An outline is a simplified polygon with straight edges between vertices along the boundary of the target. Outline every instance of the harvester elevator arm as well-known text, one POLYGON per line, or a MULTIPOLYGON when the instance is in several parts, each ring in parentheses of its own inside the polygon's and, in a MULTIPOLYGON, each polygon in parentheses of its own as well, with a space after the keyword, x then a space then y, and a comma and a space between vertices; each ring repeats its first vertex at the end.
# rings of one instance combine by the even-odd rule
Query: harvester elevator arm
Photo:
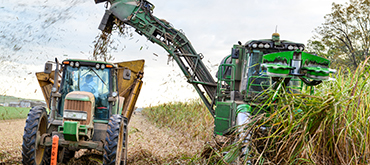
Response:
MULTIPOLYGON (((213 107, 216 94, 217 84, 202 61, 203 56, 195 51, 190 42, 183 33, 172 27, 166 20, 161 20, 154 16, 152 14, 154 7, 152 4, 145 0, 109 0, 111 6, 104 16, 101 24, 99 27, 100 30, 106 30, 110 28, 109 25, 112 25, 113 15, 120 20, 136 29, 136 32, 146 37, 151 41, 158 44, 166 50, 171 55, 187 78, 188 82, 192 84, 210 112, 214 116, 215 112, 213 107)), ((107 0, 95 0, 96 4, 107 0)))

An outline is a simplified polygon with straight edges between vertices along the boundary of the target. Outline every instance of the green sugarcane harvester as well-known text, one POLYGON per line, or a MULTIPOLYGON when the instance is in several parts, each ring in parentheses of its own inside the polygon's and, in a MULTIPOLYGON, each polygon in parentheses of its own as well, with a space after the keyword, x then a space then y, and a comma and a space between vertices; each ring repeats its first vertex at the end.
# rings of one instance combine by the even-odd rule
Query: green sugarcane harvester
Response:
POLYGON ((153 15, 154 5, 145 0, 95 0, 95 4, 107 1, 110 5, 101 22, 99 29, 105 31, 111 31, 113 19, 118 19, 128 25, 136 29, 137 33, 146 37, 154 43, 158 44, 166 50, 177 63, 189 82, 195 89, 214 118, 214 133, 218 135, 225 135, 229 134, 232 127, 245 123, 250 115, 258 106, 260 102, 256 101, 255 97, 271 87, 277 82, 284 82, 286 86, 293 90, 303 89, 303 85, 310 86, 315 86, 322 82, 330 79, 329 74, 335 72, 335 70, 329 69, 330 61, 324 58, 304 52, 304 44, 281 40, 278 33, 272 34, 272 39, 252 40, 245 43, 244 45, 240 43, 233 46, 229 55, 222 60, 217 75, 217 81, 214 80, 210 73, 206 68, 202 61, 203 55, 196 52, 192 45, 183 33, 171 26, 167 21, 158 18, 153 15))

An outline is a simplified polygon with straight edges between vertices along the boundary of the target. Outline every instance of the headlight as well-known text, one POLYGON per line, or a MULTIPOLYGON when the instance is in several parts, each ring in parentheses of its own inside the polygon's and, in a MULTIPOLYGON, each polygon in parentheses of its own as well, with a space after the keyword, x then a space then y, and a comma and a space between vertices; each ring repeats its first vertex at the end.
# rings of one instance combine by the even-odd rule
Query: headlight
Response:
POLYGON ((289 50, 293 50, 294 47, 291 45, 289 45, 288 48, 289 50))
POLYGON ((261 42, 258 46, 259 48, 263 48, 264 46, 261 42))
POLYGON ((74 62, 71 61, 70 64, 71 68, 72 67, 74 66, 74 62))
POLYGON ((67 119, 83 120, 87 120, 87 112, 82 111, 78 111, 64 110, 64 112, 63 117, 67 119))
POLYGON ((54 92, 58 91, 57 90, 57 88, 56 87, 52 87, 51 91, 54 92))
POLYGON ((112 97, 117 97, 118 95, 118 93, 116 92, 112 92, 112 97))
POLYGON ((256 43, 252 45, 253 48, 257 48, 257 44, 256 43))
POLYGON ((266 49, 270 48, 270 46, 267 42, 264 46, 265 49, 266 47, 266 49))
POLYGON ((96 64, 96 69, 99 69, 100 68, 100 64, 96 64))
POLYGON ((105 65, 103 63, 101 66, 102 71, 103 70, 105 69, 105 65))
POLYGON ((76 62, 75 65, 77 67, 79 67, 79 62, 76 62))

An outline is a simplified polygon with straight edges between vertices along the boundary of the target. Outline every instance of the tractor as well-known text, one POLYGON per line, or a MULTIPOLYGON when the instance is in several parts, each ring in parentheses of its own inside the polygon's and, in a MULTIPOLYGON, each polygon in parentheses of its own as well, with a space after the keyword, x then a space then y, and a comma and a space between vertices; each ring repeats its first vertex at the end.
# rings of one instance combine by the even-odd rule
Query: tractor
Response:
POLYGON ((95 3, 107 3, 107 9, 98 28, 105 32, 111 32, 115 20, 119 20, 125 24, 134 28, 138 34, 145 36, 148 40, 161 46, 166 50, 178 65, 190 84, 192 84, 212 116, 214 117, 214 135, 227 135, 235 131, 234 127, 241 125, 248 121, 253 114, 259 113, 263 101, 259 96, 269 89, 284 87, 291 92, 299 92, 304 86, 310 87, 313 92, 313 86, 317 85, 324 81, 330 80, 330 74, 336 71, 330 68, 330 61, 326 59, 310 53, 304 52, 305 48, 304 44, 279 39, 281 35, 275 32, 270 39, 251 40, 243 44, 240 41, 236 44, 232 46, 230 54, 224 58, 219 66, 217 74, 217 81, 216 82, 202 61, 203 55, 196 52, 192 45, 183 32, 176 29, 166 20, 160 19, 153 15, 155 6, 146 0, 95 0, 95 3))
POLYGON ((46 62, 44 72, 35 73, 47 104, 47 108, 38 106, 34 107, 29 111, 24 130, 22 149, 22 164, 50 164, 52 144, 52 138, 55 134, 59 136, 58 157, 58 162, 66 163, 69 160, 74 157, 76 151, 82 149, 95 150, 103 152, 103 164, 125 164, 127 159, 127 125, 134 110, 136 101, 143 83, 142 80, 143 76, 144 60, 131 61, 118 63, 111 63, 100 61, 73 59, 67 59, 60 63, 56 58, 54 62, 46 62))

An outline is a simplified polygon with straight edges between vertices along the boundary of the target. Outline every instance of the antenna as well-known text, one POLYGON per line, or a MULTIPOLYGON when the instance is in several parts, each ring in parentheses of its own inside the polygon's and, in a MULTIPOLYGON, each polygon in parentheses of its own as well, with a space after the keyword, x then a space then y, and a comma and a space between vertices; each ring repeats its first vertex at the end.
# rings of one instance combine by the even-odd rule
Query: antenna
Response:
POLYGON ((278 25, 276 25, 275 32, 276 33, 277 33, 277 29, 278 25))

